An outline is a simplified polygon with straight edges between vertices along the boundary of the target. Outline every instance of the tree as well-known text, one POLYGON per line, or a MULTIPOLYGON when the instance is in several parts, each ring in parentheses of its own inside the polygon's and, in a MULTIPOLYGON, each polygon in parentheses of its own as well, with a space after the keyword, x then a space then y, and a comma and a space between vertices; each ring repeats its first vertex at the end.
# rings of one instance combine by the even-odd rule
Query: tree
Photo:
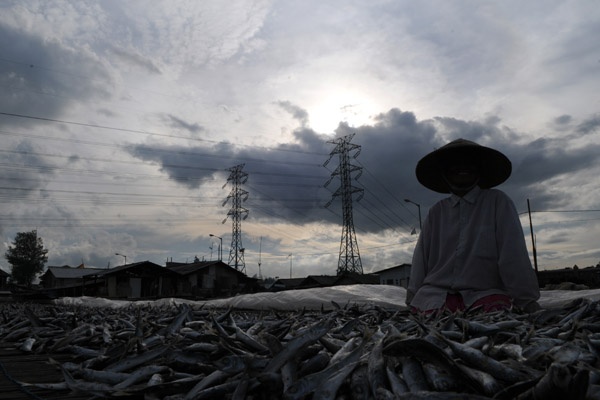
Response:
POLYGON ((43 271, 45 264, 48 260, 47 255, 48 250, 44 248, 42 239, 37 236, 37 230, 29 232, 18 232, 12 246, 9 246, 8 250, 5 254, 5 257, 12 267, 12 279, 14 283, 30 286, 37 275, 43 271))

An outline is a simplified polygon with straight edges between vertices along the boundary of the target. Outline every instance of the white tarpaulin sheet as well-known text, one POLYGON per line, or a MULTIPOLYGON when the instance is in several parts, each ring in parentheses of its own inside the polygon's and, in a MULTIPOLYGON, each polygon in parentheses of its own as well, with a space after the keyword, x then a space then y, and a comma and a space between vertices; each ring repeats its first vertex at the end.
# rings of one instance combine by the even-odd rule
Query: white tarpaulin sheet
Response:
MULTIPOLYGON (((402 287, 387 285, 349 285, 333 287, 283 291, 279 292, 265 292, 240 295, 229 298, 204 301, 193 301, 173 298, 150 301, 134 302, 145 305, 152 304, 158 306, 168 304, 186 303, 204 306, 210 308, 230 308, 256 310, 277 310, 326 309, 334 308, 332 301, 343 307, 348 304, 367 305, 374 305, 386 308, 400 308, 405 307, 406 290, 402 287)), ((541 291, 540 305, 545 308, 560 307, 578 298, 585 298, 591 300, 600 300, 600 289, 591 289, 589 290, 545 290, 541 291)), ((115 307, 128 306, 133 303, 129 301, 85 297, 77 298, 63 298, 55 301, 62 304, 72 304, 96 307, 115 307)))

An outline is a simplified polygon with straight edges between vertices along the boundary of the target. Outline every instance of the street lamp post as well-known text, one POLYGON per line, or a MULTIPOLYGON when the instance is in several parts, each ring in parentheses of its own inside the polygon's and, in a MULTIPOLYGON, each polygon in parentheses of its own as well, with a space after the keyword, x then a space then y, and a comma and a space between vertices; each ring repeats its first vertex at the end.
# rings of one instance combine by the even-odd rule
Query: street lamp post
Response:
POLYGON ((218 236, 211 234, 209 234, 210 237, 214 237, 219 239, 220 240, 219 251, 219 261, 222 261, 222 238, 218 236))
POLYGON ((124 257, 124 265, 128 264, 127 263, 127 256, 119 253, 115 253, 115 255, 121 256, 124 257))
POLYGON ((290 279, 292 279, 292 267, 293 255, 291 252, 288 256, 288 257, 290 260, 290 279))
POLYGON ((404 199, 404 201, 412 204, 416 205, 418 209, 419 223, 420 231, 422 230, 421 213, 421 209, 420 204, 417 203, 412 201, 409 199, 404 199))

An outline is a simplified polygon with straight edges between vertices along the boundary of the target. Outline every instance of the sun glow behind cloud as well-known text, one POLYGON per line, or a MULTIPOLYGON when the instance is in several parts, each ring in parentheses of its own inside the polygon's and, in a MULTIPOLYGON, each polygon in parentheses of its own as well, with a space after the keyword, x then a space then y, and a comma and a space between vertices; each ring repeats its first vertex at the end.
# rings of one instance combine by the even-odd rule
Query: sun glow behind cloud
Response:
POLYGON ((310 125, 315 131, 328 134, 334 132, 340 123, 344 123, 350 126, 360 126, 372 123, 372 117, 380 112, 377 102, 373 101, 369 96, 359 90, 351 90, 340 87, 327 86, 321 91, 322 95, 313 102, 308 108, 310 116, 310 125))

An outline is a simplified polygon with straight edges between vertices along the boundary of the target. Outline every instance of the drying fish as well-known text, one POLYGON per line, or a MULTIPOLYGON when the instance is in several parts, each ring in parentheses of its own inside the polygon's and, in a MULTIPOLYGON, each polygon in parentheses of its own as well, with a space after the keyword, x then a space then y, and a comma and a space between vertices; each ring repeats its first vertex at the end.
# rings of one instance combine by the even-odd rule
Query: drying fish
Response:
POLYGON ((293 339, 278 353, 272 359, 265 369, 265 372, 273 372, 281 367, 303 347, 311 343, 315 342, 321 337, 326 334, 333 324, 331 318, 318 322, 312 326, 298 333, 298 335, 293 339))
POLYGON ((434 364, 425 361, 421 366, 429 387, 438 392, 449 392, 459 390, 462 385, 457 379, 442 368, 434 364))
POLYGON ((352 400, 368 400, 371 395, 371 387, 368 378, 368 369, 367 365, 363 363, 355 368, 351 374, 350 381, 350 389, 352 393, 352 400))
POLYGON ((539 380, 535 386, 526 392, 519 395, 516 399, 563 399, 568 398, 571 400, 584 400, 589 379, 587 371, 581 370, 574 376, 566 365, 558 363, 552 363, 546 374, 539 380))
POLYGON ((368 361, 368 366, 367 370, 368 374, 368 380, 372 394, 376 397, 379 388, 385 388, 386 377, 385 366, 385 360, 383 356, 383 341, 385 337, 381 337, 374 345, 373 348, 369 354, 368 361))
POLYGON ((30 337, 26 339, 25 340, 21 346, 20 349, 25 352, 31 352, 36 341, 36 339, 32 337, 30 337))
POLYGON ((386 399, 539 399, 544 398, 595 399, 600 391, 600 302, 581 299, 563 307, 543 310, 527 315, 506 311, 485 314, 474 310, 423 316, 411 314, 408 310, 334 303, 334 310, 256 311, 229 309, 208 309, 190 302, 177 305, 175 301, 157 306, 147 303, 112 309, 61 304, 0 304, 0 340, 5 348, 47 356, 63 377, 59 382, 40 383, 19 382, 23 389, 74 390, 90 397, 106 398, 123 395, 152 399, 171 400, 218 398, 237 400, 279 398, 308 400, 345 398, 386 399), (56 353, 71 359, 61 364, 51 360, 56 353))
POLYGON ((514 369, 486 355, 482 352, 469 346, 447 339, 440 335, 440 336, 446 343, 457 357, 474 367, 487 372, 498 379, 511 383, 513 383, 532 378, 519 371, 514 369))
POLYGON ((166 347, 162 347, 137 355, 131 356, 125 359, 120 360, 110 365, 105 368, 106 371, 117 372, 121 372, 129 370, 133 368, 144 364, 151 361, 161 356, 167 352, 168 348, 166 347))

